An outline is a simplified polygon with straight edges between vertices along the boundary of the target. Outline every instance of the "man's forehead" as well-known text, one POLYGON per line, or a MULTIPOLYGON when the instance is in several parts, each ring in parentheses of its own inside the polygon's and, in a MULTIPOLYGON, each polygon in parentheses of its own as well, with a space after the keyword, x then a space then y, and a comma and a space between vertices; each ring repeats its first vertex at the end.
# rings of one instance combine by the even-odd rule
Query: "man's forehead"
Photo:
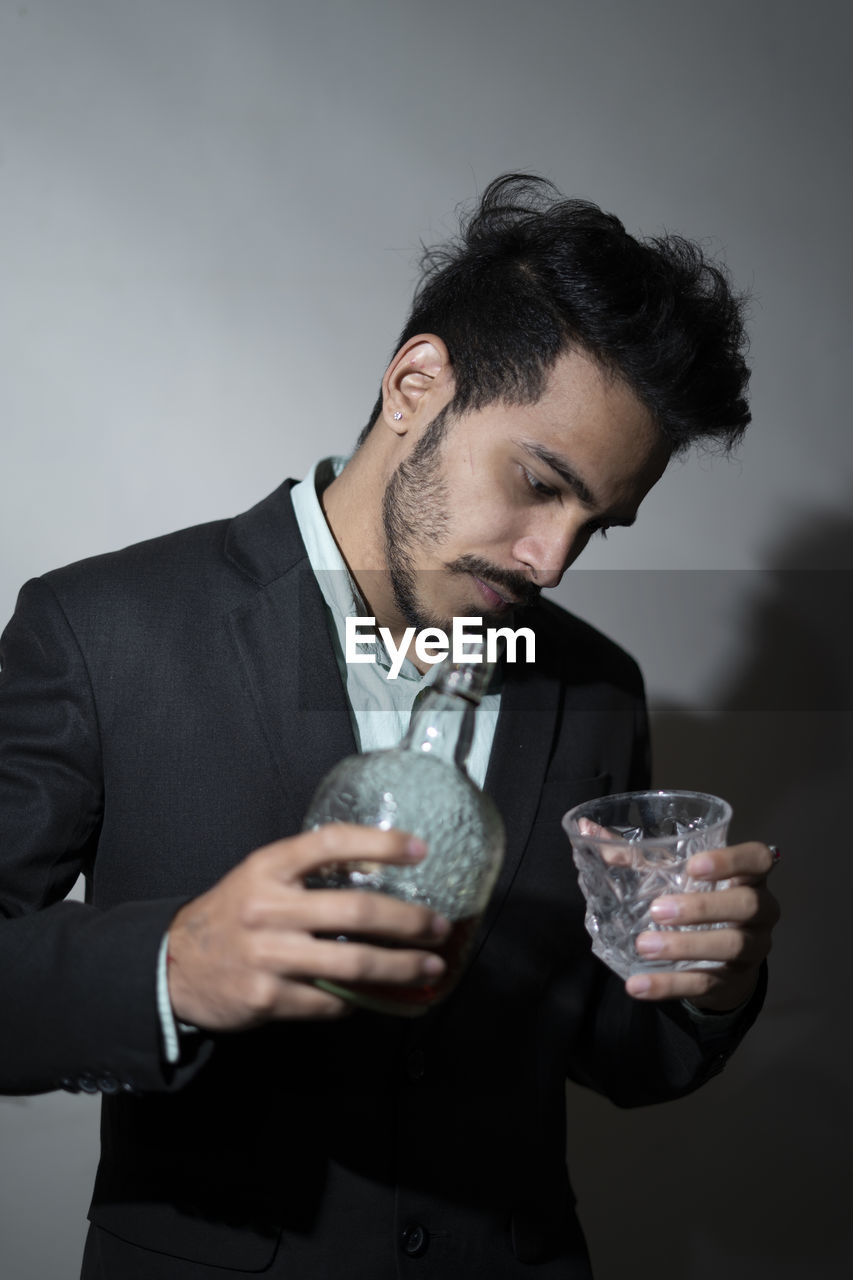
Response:
POLYGON ((573 409, 619 404, 623 406, 629 405, 638 413, 651 417, 649 411, 632 385, 612 363, 605 363, 583 349, 573 348, 564 352, 555 360, 546 377, 541 394, 535 403, 549 411, 571 414, 573 409))

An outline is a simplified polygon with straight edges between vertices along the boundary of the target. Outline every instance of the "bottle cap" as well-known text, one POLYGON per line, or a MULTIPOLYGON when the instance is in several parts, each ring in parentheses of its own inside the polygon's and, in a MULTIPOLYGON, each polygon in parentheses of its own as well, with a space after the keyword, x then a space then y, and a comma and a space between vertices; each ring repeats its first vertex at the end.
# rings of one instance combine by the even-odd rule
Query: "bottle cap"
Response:
POLYGON ((480 655, 478 659, 463 663, 452 663, 446 662, 436 686, 443 692, 463 697, 474 703, 479 703, 487 690, 497 663, 487 661, 480 655))

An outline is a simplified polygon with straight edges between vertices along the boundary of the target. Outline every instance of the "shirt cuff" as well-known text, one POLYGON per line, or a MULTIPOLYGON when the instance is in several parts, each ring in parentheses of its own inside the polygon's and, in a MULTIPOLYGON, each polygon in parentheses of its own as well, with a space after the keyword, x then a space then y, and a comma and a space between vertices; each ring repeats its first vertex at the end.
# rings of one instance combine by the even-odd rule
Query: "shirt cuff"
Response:
POLYGON ((179 1033, 188 1033, 197 1032, 198 1028, 190 1024, 176 1021, 169 994, 168 981, 168 946, 169 936, 168 931, 163 937, 158 954, 156 982, 156 998, 165 1058, 170 1065, 178 1063, 180 1056, 180 1044, 179 1033))
POLYGON ((733 1027, 742 1014, 749 1001, 744 1002, 733 1010, 719 1012, 708 1010, 703 1010, 695 1006, 688 999, 682 999, 681 1003, 691 1019, 695 1023, 708 1026, 713 1025, 714 1029, 724 1032, 733 1027))

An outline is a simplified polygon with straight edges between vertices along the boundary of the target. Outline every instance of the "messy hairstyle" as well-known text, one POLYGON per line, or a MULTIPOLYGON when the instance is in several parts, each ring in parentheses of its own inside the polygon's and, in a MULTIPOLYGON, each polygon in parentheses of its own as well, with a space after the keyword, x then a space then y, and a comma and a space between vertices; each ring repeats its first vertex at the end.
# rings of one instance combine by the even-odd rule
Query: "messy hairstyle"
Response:
MULTIPOLYGON (((397 349, 417 333, 436 333, 447 345, 456 387, 449 416, 497 402, 527 404, 540 398, 555 360, 569 349, 581 349, 627 383, 649 411, 676 454, 697 442, 728 452, 738 442, 751 418, 745 393, 750 371, 745 361, 744 297, 734 292, 724 267, 708 258, 696 243, 674 234, 638 239, 630 235, 618 218, 586 200, 564 198, 551 182, 531 175, 510 173, 491 181, 474 212, 462 218, 459 235, 447 244, 425 249, 411 312, 398 341, 397 349)), ((364 440, 381 411, 381 395, 358 444, 364 440)))

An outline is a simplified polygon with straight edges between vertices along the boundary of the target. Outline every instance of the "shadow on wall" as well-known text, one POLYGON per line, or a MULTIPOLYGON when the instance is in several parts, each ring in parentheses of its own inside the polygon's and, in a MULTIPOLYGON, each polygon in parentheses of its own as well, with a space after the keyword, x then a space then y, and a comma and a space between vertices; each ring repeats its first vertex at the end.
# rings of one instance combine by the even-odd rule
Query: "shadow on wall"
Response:
POLYGON ((779 1280, 792 1275, 822 1280, 845 1273, 851 1254, 851 1223, 844 1189, 849 1183, 848 1141, 853 1119, 849 1089, 850 1033, 848 1017, 849 915, 853 901, 853 854, 845 806, 853 803, 853 520, 822 517, 808 523, 777 548, 766 571, 756 571, 743 627, 742 663, 725 675, 706 713, 666 703, 653 708, 656 785, 703 789, 725 796, 734 805, 733 841, 755 838, 778 844, 784 857, 772 880, 784 911, 771 961, 770 990, 764 1012, 726 1072, 703 1091, 678 1103, 625 1114, 583 1091, 570 1090, 569 1149, 598 1280, 653 1275, 660 1280, 700 1280, 724 1274, 727 1280, 779 1280))

